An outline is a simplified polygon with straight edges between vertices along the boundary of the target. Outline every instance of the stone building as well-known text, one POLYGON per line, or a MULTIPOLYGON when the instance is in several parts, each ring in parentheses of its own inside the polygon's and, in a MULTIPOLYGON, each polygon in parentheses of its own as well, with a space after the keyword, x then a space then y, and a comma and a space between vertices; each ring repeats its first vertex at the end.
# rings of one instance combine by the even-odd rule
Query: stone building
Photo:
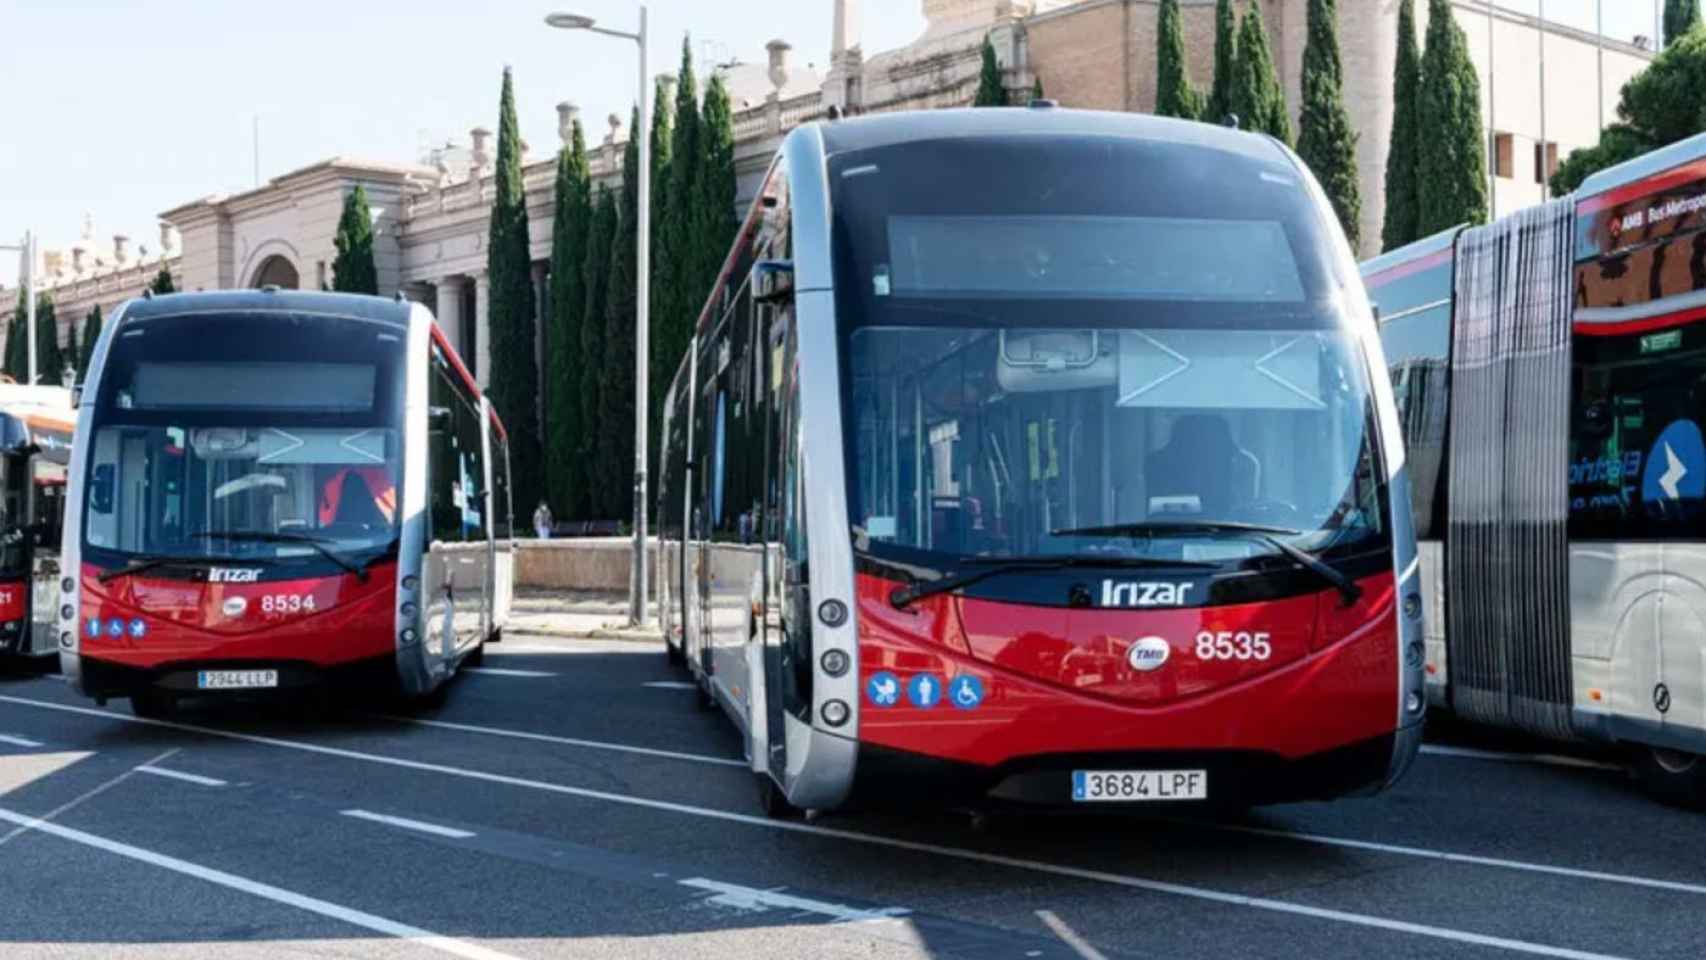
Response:
MULTIPOLYGON (((91 226, 69 250, 48 252, 42 266, 62 324, 77 322, 97 303, 106 311, 143 290, 162 266, 171 271, 180 290, 277 285, 315 289, 330 282, 334 231, 344 194, 363 184, 374 210, 379 287, 428 304, 484 382, 489 374, 485 264, 495 145, 491 131, 475 127, 466 143, 434 151, 427 164, 378 163, 339 157, 284 174, 253 190, 191 201, 164 211, 159 251, 131 253, 126 237, 97 245, 91 226)), ((901 49, 866 54, 860 41, 858 0, 827 0, 834 5, 830 61, 822 73, 790 64, 790 44, 773 39, 762 62, 721 67, 733 101, 740 204, 744 207, 785 132, 834 110, 847 114, 969 104, 977 87, 982 41, 991 40, 1016 100, 1041 79, 1047 96, 1067 107, 1143 111, 1154 106, 1157 0, 921 0, 926 32, 901 49)), ((1454 13, 1465 31, 1482 80, 1494 202, 1500 214, 1543 199, 1545 177, 1560 156, 1597 141, 1600 126, 1612 120, 1619 88, 1653 56, 1643 45, 1606 40, 1476 0, 1453 0, 1454 13)), ((1345 67, 1347 108, 1357 133, 1363 202, 1363 254, 1376 253, 1384 211, 1382 185, 1391 117, 1398 0, 1341 0, 1339 32, 1345 67)), ((1237 0, 1237 8, 1260 1, 1294 120, 1298 106, 1307 0, 1237 0)), ((544 292, 551 244, 555 147, 523 155, 536 283, 544 292)), ((1212 79, 1214 0, 1181 0, 1190 78, 1205 89, 1212 79)), ((593 177, 613 184, 627 137, 620 117, 588 130, 593 177)), ((577 108, 567 102, 557 106, 560 133, 566 137, 577 108)), ((0 310, 11 310, 17 292, 0 289, 0 310)))

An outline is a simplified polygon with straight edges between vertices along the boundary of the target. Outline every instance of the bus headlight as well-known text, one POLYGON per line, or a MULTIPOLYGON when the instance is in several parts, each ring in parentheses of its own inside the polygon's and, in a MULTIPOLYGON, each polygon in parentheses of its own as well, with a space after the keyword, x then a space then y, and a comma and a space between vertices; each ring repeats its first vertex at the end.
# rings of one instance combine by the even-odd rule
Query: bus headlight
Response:
POLYGON ((402 588, 406 590, 412 591, 417 589, 419 585, 418 577, 411 575, 403 577, 401 584, 402 588))
POLYGON ((1404 598, 1403 605, 1403 612, 1405 617, 1413 620, 1420 618, 1422 610, 1421 600, 1416 593, 1410 593, 1404 598))
POLYGON ((840 700, 829 700, 824 703, 821 710, 821 715, 826 723, 834 727, 839 727, 845 724, 850 716, 850 708, 846 703, 840 700))
POLYGON ((414 602, 406 602, 401 605, 400 610, 401 615, 407 618, 412 618, 416 616, 418 608, 414 602))
POLYGON ((73 648, 75 641, 74 635, 68 631, 63 631, 60 635, 59 642, 61 647, 65 649, 69 649, 73 648))
POLYGON ((69 577, 64 577, 61 582, 61 586, 62 592, 69 593, 73 591, 76 585, 74 580, 69 577))
POLYGON ((416 642, 417 638, 417 631, 412 627, 406 627, 400 633, 400 638, 404 644, 412 644, 416 642))
POLYGON ((1414 714, 1420 713, 1423 707, 1424 702, 1420 693, 1412 691, 1407 694, 1406 701, 1406 708, 1409 713, 1414 714))
POLYGON ((1424 658, 1424 649, 1422 643, 1418 642, 1411 642, 1408 646, 1406 652, 1406 663, 1409 668, 1421 668, 1424 658))
POLYGON ((839 677, 845 674, 850 666, 850 658, 846 652, 838 649, 832 649, 825 652, 820 660, 823 670, 831 677, 839 677))
POLYGON ((829 599, 820 604, 818 611, 820 618, 825 625, 831 627, 838 627, 846 621, 848 612, 846 605, 839 600, 829 599))
POLYGON ((66 604, 61 607, 60 613, 62 619, 69 620, 73 619, 76 614, 75 608, 70 604, 66 604))

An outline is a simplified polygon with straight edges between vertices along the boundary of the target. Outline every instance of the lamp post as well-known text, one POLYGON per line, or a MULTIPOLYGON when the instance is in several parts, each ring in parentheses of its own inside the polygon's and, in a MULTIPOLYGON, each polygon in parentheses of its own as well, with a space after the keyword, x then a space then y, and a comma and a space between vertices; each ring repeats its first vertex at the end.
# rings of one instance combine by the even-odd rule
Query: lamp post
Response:
POLYGON ((649 339, 651 111, 647 61, 647 8, 642 4, 639 8, 639 28, 636 34, 597 26, 592 17, 564 12, 550 13, 544 20, 551 27, 570 30, 583 30, 636 42, 639 51, 638 78, 639 125, 630 134, 638 143, 636 308, 636 395, 633 521, 633 548, 629 618, 631 625, 642 625, 647 619, 648 577, 646 559, 647 527, 646 516, 648 444, 647 427, 649 420, 648 401, 649 339))
POLYGON ((34 234, 26 231, 21 245, 0 245, 0 250, 20 252, 20 278, 25 288, 26 310, 26 334, 28 346, 27 383, 32 385, 36 382, 37 366, 36 298, 35 268, 36 250, 34 234))

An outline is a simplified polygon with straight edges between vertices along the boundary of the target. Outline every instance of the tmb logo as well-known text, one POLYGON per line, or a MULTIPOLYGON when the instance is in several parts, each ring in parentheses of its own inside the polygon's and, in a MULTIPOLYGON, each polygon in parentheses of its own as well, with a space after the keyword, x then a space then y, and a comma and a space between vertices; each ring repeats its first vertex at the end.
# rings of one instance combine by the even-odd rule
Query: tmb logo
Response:
POLYGON ((256 582, 262 568, 231 568, 211 567, 208 574, 208 583, 249 583, 256 582))
POLYGON ((1194 584, 1187 582, 1129 582, 1119 583, 1112 580, 1104 580, 1102 586, 1101 607, 1132 607, 1179 606, 1184 604, 1194 584))

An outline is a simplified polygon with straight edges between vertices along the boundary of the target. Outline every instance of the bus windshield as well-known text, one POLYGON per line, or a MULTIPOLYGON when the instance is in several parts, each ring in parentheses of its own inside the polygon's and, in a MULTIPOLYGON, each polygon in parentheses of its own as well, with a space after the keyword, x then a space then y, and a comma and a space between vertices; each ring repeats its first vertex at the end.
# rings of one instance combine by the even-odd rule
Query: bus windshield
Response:
POLYGON ((1075 143, 980 143, 975 161, 953 140, 880 148, 835 161, 837 299, 847 371, 850 516, 856 543, 871 553, 944 568, 959 558, 1105 557, 1236 563, 1277 552, 1273 538, 1332 557, 1386 543, 1384 472, 1379 464, 1367 359, 1336 292, 1340 272, 1308 195, 1286 164, 1177 144, 1091 140, 1075 143))
POLYGON ((397 327, 350 319, 276 315, 162 317, 126 327, 114 342, 101 377, 90 444, 83 522, 85 556, 109 566, 139 557, 257 561, 284 566, 293 577, 307 574, 303 567, 335 568, 340 554, 375 556, 394 548, 399 529, 398 498, 401 482, 403 331, 397 327))

